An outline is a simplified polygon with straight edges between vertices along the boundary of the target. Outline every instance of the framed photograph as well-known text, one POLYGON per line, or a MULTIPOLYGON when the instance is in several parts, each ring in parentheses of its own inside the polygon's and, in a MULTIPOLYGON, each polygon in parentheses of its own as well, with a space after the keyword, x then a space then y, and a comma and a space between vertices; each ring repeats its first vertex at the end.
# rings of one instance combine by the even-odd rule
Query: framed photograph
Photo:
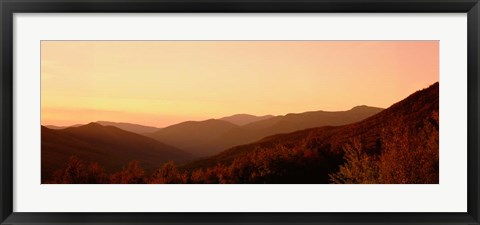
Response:
POLYGON ((371 224, 479 224, 479 58, 479 0, 358 1, 354 0, 326 1, 261 0, 245 1, 208 0, 150 1, 114 0, 71 1, 31 0, 19 1, 1 0, 1 159, 0 174, 1 224, 210 224, 371 224))

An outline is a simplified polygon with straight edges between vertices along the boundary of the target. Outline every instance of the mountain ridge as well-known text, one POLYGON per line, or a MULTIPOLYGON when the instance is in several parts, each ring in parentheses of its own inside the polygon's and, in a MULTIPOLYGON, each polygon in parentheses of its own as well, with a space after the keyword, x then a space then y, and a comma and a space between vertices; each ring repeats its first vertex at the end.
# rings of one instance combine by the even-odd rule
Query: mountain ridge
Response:
POLYGON ((177 148, 165 144, 148 137, 131 132, 112 126, 104 126, 94 122, 78 127, 71 127, 60 130, 56 130, 50 129, 44 126, 41 127, 41 135, 42 141, 41 145, 42 165, 42 180, 46 179, 55 169, 59 168, 67 161, 69 157, 75 155, 83 159, 91 161, 95 161, 104 165, 106 170, 111 172, 121 169, 123 165, 132 160, 139 160, 142 165, 149 171, 154 169, 163 162, 170 160, 181 162, 187 161, 191 159, 191 155, 177 148))
POLYGON ((293 113, 282 116, 278 116, 256 122, 250 123, 244 126, 231 130, 220 137, 216 140, 201 148, 209 149, 213 149, 210 154, 214 154, 234 146, 241 145, 256 141, 268 136, 276 134, 288 133, 299 130, 322 126, 328 126, 343 125, 359 121, 381 112, 384 109, 375 107, 364 107, 361 109, 350 110, 344 111, 311 111, 300 113, 293 113))
POLYGON ((243 126, 250 123, 255 122, 262 120, 268 119, 274 117, 273 115, 255 116, 256 115, 246 114, 234 114, 234 115, 223 117, 218 120, 223 120, 234 124, 239 126, 243 126))
POLYGON ((201 157, 213 155, 231 147, 248 143, 259 140, 264 137, 275 134, 292 132, 296 130, 300 130, 314 127, 332 125, 341 125, 359 121, 375 114, 384 109, 373 107, 365 107, 361 109, 335 112, 319 111, 313 111, 282 116, 276 116, 250 123, 243 126, 238 126, 229 122, 216 119, 212 119, 203 121, 189 121, 170 126, 149 135, 151 137, 157 140, 179 148, 197 156, 201 157), (209 126, 214 123, 216 127, 209 126), (203 132, 203 135, 198 134, 203 132), (218 124, 224 124, 223 126, 218 124))
POLYGON ((213 119, 209 119, 202 121, 188 121, 169 126, 148 135, 150 137, 162 142, 175 146, 188 152, 194 155, 199 155, 199 152, 194 151, 190 150, 196 146, 214 139, 217 138, 226 131, 238 126, 229 122, 221 120, 213 119))
POLYGON ((96 123, 106 126, 107 125, 114 126, 121 129, 135 133, 139 134, 143 134, 150 133, 154 132, 162 128, 160 128, 152 126, 147 126, 138 124, 122 122, 101 121, 96 121, 96 123))

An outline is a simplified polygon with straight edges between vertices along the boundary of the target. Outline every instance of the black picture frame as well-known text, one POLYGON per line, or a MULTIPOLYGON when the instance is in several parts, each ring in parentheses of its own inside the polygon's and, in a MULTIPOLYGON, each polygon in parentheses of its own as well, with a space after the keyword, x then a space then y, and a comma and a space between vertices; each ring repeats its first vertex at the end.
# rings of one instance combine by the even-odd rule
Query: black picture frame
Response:
POLYGON ((463 224, 467 225, 480 224, 479 189, 479 100, 479 24, 480 5, 478 0, 82 0, 0 0, 1 14, 1 39, 0 43, 2 52, 0 61, 1 75, 0 80, 1 86, 0 155, 0 197, 1 203, 0 218, 1 224, 200 224, 354 224, 463 224), (13 13, 128 13, 126 12, 145 13, 163 12, 174 13, 330 13, 448 13, 461 12, 468 13, 468 145, 468 213, 319 213, 150 213, 29 213, 13 212, 13 135, 13 22, 13 13))

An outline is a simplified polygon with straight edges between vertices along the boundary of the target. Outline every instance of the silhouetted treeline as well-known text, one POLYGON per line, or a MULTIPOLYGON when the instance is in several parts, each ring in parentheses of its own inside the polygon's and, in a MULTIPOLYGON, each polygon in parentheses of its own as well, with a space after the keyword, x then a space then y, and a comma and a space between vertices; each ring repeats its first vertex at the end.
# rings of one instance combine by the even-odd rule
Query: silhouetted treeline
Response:
POLYGON ((235 159, 230 165, 223 165, 219 164, 211 168, 197 169, 190 171, 178 169, 176 163, 172 161, 163 164, 156 171, 151 174, 147 174, 138 161, 132 161, 120 171, 108 175, 103 168, 97 163, 87 163, 75 156, 71 157, 64 168, 56 171, 51 178, 45 183, 86 184, 138 184, 142 183, 159 184, 169 183, 170 184, 179 184, 194 183, 198 184, 219 183, 230 184, 253 183, 328 183, 328 175, 320 162, 322 157, 316 152, 309 150, 305 151, 300 148, 290 148, 283 146, 279 146, 273 149, 257 149, 253 153, 244 155, 235 159))

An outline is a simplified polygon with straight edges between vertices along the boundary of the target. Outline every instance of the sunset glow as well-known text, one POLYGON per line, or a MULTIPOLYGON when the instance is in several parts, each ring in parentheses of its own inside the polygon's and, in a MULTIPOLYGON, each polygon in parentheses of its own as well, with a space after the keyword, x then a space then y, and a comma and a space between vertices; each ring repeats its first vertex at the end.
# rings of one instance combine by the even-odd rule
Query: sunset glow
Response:
POLYGON ((405 98, 412 93, 428 86, 439 80, 439 41, 41 41, 42 124, 64 126, 87 123, 100 120, 132 123, 162 127, 189 120, 203 120, 243 113, 255 115, 279 115, 317 110, 334 111, 347 110, 359 105, 366 105, 385 108, 405 98))

